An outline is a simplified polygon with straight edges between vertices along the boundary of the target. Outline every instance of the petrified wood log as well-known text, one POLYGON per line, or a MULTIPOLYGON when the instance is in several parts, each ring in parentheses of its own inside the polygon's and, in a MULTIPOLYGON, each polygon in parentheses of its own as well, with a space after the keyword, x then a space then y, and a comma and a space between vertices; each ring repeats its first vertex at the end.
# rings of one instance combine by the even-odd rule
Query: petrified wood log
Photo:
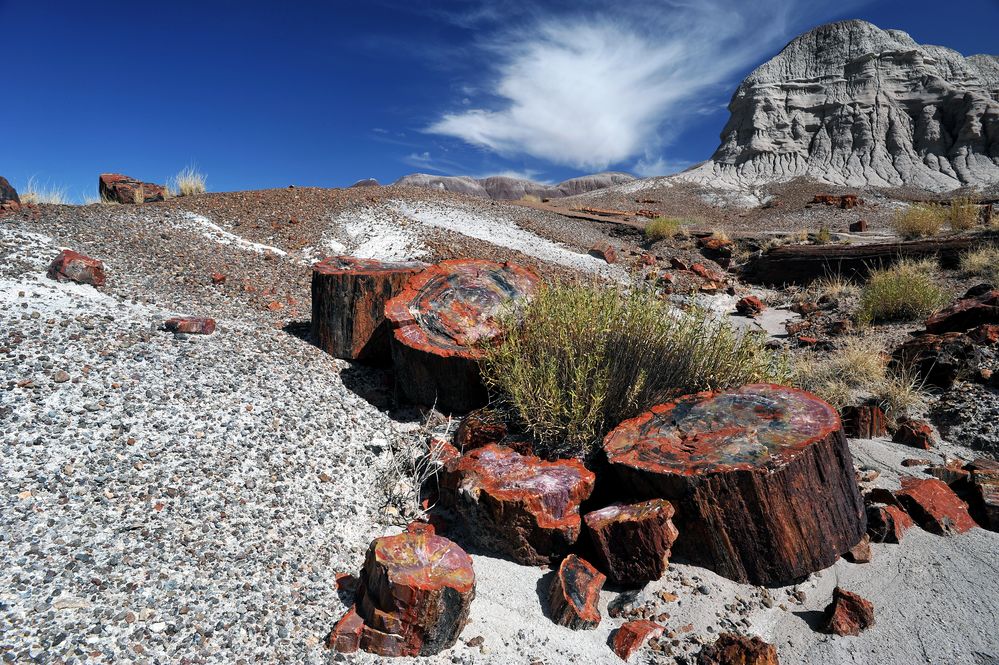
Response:
POLYGON ((697 665, 779 665, 778 656, 776 647, 755 636, 752 637, 723 632, 715 642, 702 648, 697 657, 697 665))
POLYGON ((164 329, 170 332, 177 333, 197 335, 211 335, 216 329, 216 323, 214 319, 206 317, 175 317, 168 319, 164 323, 164 329))
POLYGON ((312 275, 312 336, 318 346, 335 357, 350 360, 390 362, 390 331, 385 319, 385 303, 400 292, 408 279, 427 267, 420 262, 391 262, 345 256, 332 256, 314 265, 312 275))
POLYGON ((985 245, 999 243, 999 233, 990 232, 983 234, 899 242, 866 244, 792 245, 780 246, 750 260, 744 267, 742 277, 744 281, 771 285, 794 284, 805 284, 829 274, 838 274, 847 278, 866 277, 872 268, 889 266, 903 259, 917 259, 938 257, 943 267, 957 267, 961 253, 985 245))
POLYGON ((562 562, 552 582, 549 592, 549 604, 550 616, 555 623, 575 630, 596 628, 602 620, 598 606, 600 592, 607 578, 587 562, 571 553, 562 562))
POLYGON ((47 277, 60 282, 70 281, 97 286, 104 286, 106 279, 103 263, 100 261, 71 250, 65 249, 55 258, 48 268, 47 277))
POLYGON ((841 415, 844 431, 848 437, 855 438, 870 439, 884 436, 887 432, 887 421, 884 411, 876 402, 868 402, 858 405, 850 405, 843 407, 841 415))
POLYGON ((536 457, 523 455, 505 446, 492 444, 474 450, 446 464, 440 483, 442 505, 454 507, 467 526, 472 540, 483 549, 508 556, 523 565, 548 565, 564 555, 577 540, 581 529, 579 506, 592 492, 596 477, 577 460, 544 461, 536 457))
POLYGON ((912 477, 904 477, 901 482, 902 488, 894 493, 905 510, 922 528, 938 535, 947 535, 963 533, 977 526, 968 512, 968 507, 947 484, 936 478, 919 479, 912 477))
POLYGON ((456 544, 427 530, 379 538, 370 545, 361 575, 361 582, 355 605, 337 624, 327 641, 331 647, 347 652, 357 648, 383 656, 431 656, 454 645, 467 621, 471 602, 475 594, 475 579, 470 556, 456 544))
POLYGON ((949 306, 932 314, 925 322, 927 332, 937 334, 956 332, 965 332, 980 325, 999 323, 999 290, 991 290, 976 296, 966 297, 961 299, 949 306))
POLYGON ((615 653, 624 661, 629 661, 635 652, 639 650, 645 643, 651 639, 660 637, 663 633, 664 627, 650 620, 638 620, 628 621, 615 631, 612 640, 612 647, 615 653))
POLYGON ((486 393, 479 374, 478 360, 484 354, 481 345, 494 341, 501 331, 497 317, 508 303, 529 297, 536 289, 541 279, 533 272, 514 264, 468 259, 441 262, 410 278, 401 292, 386 304, 385 313, 393 328, 392 353, 398 389, 410 401, 447 412, 466 412, 485 403, 486 393))
POLYGON ((594 545, 597 562, 612 581, 619 585, 636 586, 662 577, 666 570, 670 549, 678 534, 671 520, 675 510, 671 504, 661 498, 630 505, 617 504, 587 513, 584 519, 594 545))
POLYGON ((800 390, 768 384, 757 384, 726 392, 694 394, 655 408, 622 424, 606 437, 603 446, 623 492, 671 500, 678 511, 674 519, 680 533, 672 552, 735 580, 763 585, 788 583, 828 566, 860 540, 866 528, 866 515, 853 469, 852 459, 836 410, 818 398, 800 390))
POLYGON ((101 174, 99 178, 99 194, 103 200, 125 204, 138 204, 151 202, 164 201, 166 197, 166 188, 161 185, 143 182, 122 174, 101 174))

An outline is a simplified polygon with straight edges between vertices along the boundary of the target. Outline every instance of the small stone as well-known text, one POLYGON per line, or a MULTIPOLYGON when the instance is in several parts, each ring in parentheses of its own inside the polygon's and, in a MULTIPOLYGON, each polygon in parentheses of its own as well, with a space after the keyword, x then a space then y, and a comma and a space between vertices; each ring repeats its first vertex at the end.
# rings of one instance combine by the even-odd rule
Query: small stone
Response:
POLYGON ((865 563, 869 563, 872 559, 872 551, 870 545, 870 536, 866 533, 860 541, 847 552, 844 556, 848 561, 858 564, 865 563))
POLYGON ((647 620, 636 620, 627 622, 615 631, 612 640, 612 647, 614 651, 622 660, 629 661, 636 652, 651 639, 660 637, 664 630, 663 626, 647 620))
POLYGON ((64 383, 70 380, 70 376, 69 373, 63 370, 59 370, 53 374, 52 380, 56 383, 64 383))
POLYGON ((833 595, 833 600, 825 609, 824 631, 841 636, 855 636, 875 623, 874 608, 871 602, 854 593, 835 587, 833 595))

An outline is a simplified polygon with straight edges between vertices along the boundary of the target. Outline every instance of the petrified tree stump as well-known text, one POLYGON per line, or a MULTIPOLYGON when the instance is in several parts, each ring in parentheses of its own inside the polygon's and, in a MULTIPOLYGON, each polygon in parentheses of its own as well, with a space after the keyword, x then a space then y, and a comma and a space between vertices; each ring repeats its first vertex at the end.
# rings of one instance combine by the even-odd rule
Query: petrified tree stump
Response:
POLYGON ((497 338, 501 331, 497 317, 507 303, 528 297, 536 290, 540 280, 534 272, 512 264, 470 259, 444 261, 410 278, 401 292, 386 304, 385 314, 394 330, 392 338, 392 355, 399 390, 410 401, 427 406, 435 405, 444 412, 466 412, 485 403, 486 393, 479 374, 478 361, 485 351, 479 346, 497 338))
POLYGON ((549 591, 549 602, 550 616, 555 623, 575 630, 596 628, 602 620, 598 606, 599 594, 607 578, 590 564, 572 553, 564 559, 555 576, 549 591))
POLYGON ((425 268, 426 264, 419 262, 390 262, 344 256, 333 256, 313 265, 312 282, 312 336, 318 346, 335 357, 350 360, 390 362, 390 331, 385 319, 385 303, 400 292, 408 279, 425 268))
POLYGON ((674 503, 679 536, 673 546, 674 556, 681 556, 737 581, 763 585, 788 583, 829 565, 860 540, 866 529, 866 514, 853 469, 852 458, 836 411, 822 400, 800 390, 768 384, 757 384, 726 392, 694 394, 661 406, 623 423, 606 437, 603 447, 623 489, 644 498, 665 498, 674 503))
POLYGON ((359 649, 382 656, 431 656, 454 645, 467 620, 474 594, 475 579, 470 556, 455 543, 428 531, 378 538, 370 545, 361 575, 361 583, 355 604, 334 628, 327 641, 329 646, 346 653, 359 649))
POLYGON ((585 514, 584 519, 594 545, 597 562, 612 581, 619 585, 636 586, 662 577, 666 570, 670 549, 678 534, 677 530, 671 521, 674 511, 672 504, 662 499, 654 499, 646 502, 627 505, 618 504, 585 514))
POLYGON ((447 463, 441 481, 441 500, 443 505, 453 507, 467 525, 472 539, 482 549, 508 556, 523 565, 549 565, 566 553, 578 538, 581 528, 579 505, 593 491, 595 476, 577 460, 544 461, 536 457, 523 455, 505 446, 491 444, 472 451, 447 463))

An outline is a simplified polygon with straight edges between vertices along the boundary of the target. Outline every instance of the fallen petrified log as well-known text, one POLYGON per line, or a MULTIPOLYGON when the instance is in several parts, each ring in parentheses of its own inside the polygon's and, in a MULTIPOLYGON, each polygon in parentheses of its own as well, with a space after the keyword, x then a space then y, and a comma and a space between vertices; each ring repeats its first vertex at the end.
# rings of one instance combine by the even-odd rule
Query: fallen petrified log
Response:
POLYGON ((612 581, 619 585, 636 586, 662 577, 666 570, 671 547, 679 534, 671 521, 674 511, 672 504, 662 499, 654 499, 649 501, 629 505, 617 504, 587 513, 584 519, 596 552, 596 561, 612 581))
POLYGON ((571 553, 564 559, 554 577, 549 592, 549 609, 552 620, 558 624, 575 630, 596 628, 602 620, 598 606, 599 594, 607 578, 586 561, 571 553))
POLYGON ((479 374, 478 361, 484 352, 480 345, 491 342, 502 332, 497 318, 507 303, 530 297, 541 281, 534 272, 514 264, 472 259, 441 262, 411 277, 401 292, 386 304, 385 315, 393 328, 392 353, 398 389, 410 401, 447 412, 466 412, 485 403, 486 393, 479 374))
POLYGON ((596 477, 577 460, 544 461, 536 457, 523 455, 505 446, 490 444, 447 462, 440 480, 442 506, 453 507, 468 527, 472 541, 487 551, 505 555, 524 565, 549 565, 566 554, 579 537, 581 526, 579 506, 592 492, 596 477))
POLYGON ((428 266, 420 262, 391 262, 345 256, 331 256, 314 265, 312 275, 312 336, 318 346, 335 357, 350 360, 372 361, 386 364, 390 363, 390 331, 385 319, 385 303, 399 293, 409 278, 428 266))
POLYGON ((92 258, 71 250, 65 249, 53 260, 48 269, 46 277, 61 282, 69 281, 96 286, 103 286, 106 281, 104 266, 100 260, 92 258))
POLYGON ((737 581, 758 584, 786 584, 830 565, 860 540, 866 529, 866 516, 847 443, 836 410, 816 397, 797 389, 758 383, 727 392, 694 394, 655 408, 621 424, 606 437, 603 446, 621 489, 644 498, 666 498, 675 504, 678 534, 673 553, 737 581))
POLYGON ((964 332, 982 325, 999 323, 999 289, 995 289, 974 296, 962 298, 953 304, 932 314, 925 322, 927 332, 937 334, 960 332, 964 332))
POLYGON ((164 201, 166 197, 166 190, 164 186, 140 181, 125 175, 106 173, 99 176, 99 194, 102 200, 124 204, 144 203, 164 201))
POLYGON ((452 541, 427 531, 379 538, 369 546, 355 604, 338 622, 327 639, 328 646, 345 654, 359 649, 382 656, 421 656, 434 655, 454 645, 468 618, 470 606, 475 594, 475 578, 471 559, 465 551, 452 541))
POLYGON ((983 361, 983 352, 968 335, 958 332, 950 332, 942 334, 924 334, 908 339, 893 351, 889 367, 912 370, 916 376, 927 384, 949 389, 959 379, 968 379, 978 373, 983 361))
POLYGON ((886 243, 807 245, 786 245, 777 247, 748 261, 743 270, 742 279, 748 282, 774 285, 791 284, 805 284, 827 275, 841 275, 846 278, 866 277, 872 268, 889 266, 902 259, 917 259, 938 257, 943 267, 958 267, 961 252, 987 245, 999 243, 999 233, 991 232, 983 234, 886 243))

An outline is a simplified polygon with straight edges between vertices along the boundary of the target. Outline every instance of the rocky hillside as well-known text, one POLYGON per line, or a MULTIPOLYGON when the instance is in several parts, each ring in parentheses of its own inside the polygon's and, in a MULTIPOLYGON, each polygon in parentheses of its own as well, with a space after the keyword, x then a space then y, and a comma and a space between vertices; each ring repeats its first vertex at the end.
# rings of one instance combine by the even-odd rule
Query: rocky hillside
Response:
POLYGON ((982 187, 999 182, 999 57, 990 55, 965 56, 945 47, 920 45, 901 30, 884 30, 864 21, 853 20, 823 25, 796 38, 775 57, 757 68, 738 87, 729 106, 731 117, 721 134, 721 143, 711 160, 678 178, 713 184, 756 185, 805 176, 829 183, 851 186, 910 186, 940 192, 966 186, 982 187))
POLYGON ((418 173, 405 176, 396 181, 393 185, 429 188, 497 200, 517 200, 527 196, 535 196, 539 198, 558 198, 580 194, 636 180, 632 175, 618 172, 605 172, 574 178, 552 185, 506 176, 495 176, 479 179, 463 176, 441 176, 418 173))

